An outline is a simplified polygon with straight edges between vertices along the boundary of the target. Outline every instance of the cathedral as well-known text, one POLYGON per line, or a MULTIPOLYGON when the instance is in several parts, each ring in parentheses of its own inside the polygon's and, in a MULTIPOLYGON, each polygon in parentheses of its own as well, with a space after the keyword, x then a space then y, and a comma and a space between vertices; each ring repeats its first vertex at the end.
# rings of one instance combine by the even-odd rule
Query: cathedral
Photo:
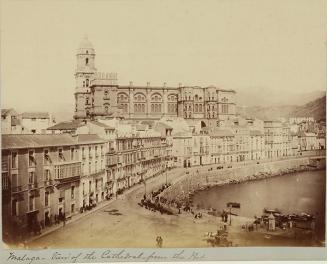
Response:
POLYGON ((205 126, 219 123, 219 121, 229 119, 235 116, 236 112, 235 95, 235 91, 223 89, 213 86, 206 87, 192 86, 188 86, 168 87, 165 83, 162 87, 156 86, 152 86, 148 82, 146 86, 134 86, 132 82, 127 85, 117 85, 117 73, 107 73, 97 72, 95 65, 95 50, 91 42, 85 37, 80 44, 77 54, 77 64, 75 74, 76 83, 75 94, 75 108, 74 119, 92 119, 121 118, 129 120, 158 120, 164 117, 182 117, 189 121, 201 121, 205 126))

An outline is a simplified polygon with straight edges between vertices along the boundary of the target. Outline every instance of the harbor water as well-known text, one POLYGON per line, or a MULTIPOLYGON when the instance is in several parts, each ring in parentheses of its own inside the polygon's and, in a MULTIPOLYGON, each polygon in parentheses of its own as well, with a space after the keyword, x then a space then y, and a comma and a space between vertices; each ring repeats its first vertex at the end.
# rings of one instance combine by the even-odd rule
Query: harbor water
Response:
POLYGON ((261 180, 245 182, 244 183, 218 186, 205 190, 196 192, 193 197, 193 203, 195 207, 206 209, 213 208, 220 212, 225 209, 228 202, 236 202, 241 204, 240 209, 234 208, 231 210, 238 215, 248 217, 261 216, 263 212, 264 208, 280 210, 284 214, 299 214, 303 212, 316 215, 316 232, 319 237, 324 240, 325 236, 325 211, 326 173, 324 169, 317 171, 308 171, 289 174, 284 175, 261 180))

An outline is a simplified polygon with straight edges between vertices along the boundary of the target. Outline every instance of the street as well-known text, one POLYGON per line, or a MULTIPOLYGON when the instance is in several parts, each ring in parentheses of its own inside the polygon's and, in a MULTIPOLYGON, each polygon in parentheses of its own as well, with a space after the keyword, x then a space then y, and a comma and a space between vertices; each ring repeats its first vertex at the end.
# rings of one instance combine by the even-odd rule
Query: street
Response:
MULTIPOLYGON (((115 201, 93 213, 67 225, 53 232, 27 244, 27 248, 72 248, 95 247, 156 247, 156 237, 160 235, 163 239, 163 247, 202 247, 207 246, 206 242, 202 240, 204 233, 217 228, 217 223, 212 222, 205 225, 202 224, 206 219, 193 219, 190 214, 186 217, 172 215, 162 215, 158 212, 153 212, 141 207, 137 204, 142 198, 144 194, 144 184, 138 186, 131 192, 121 196, 115 201)), ((148 192, 164 184, 166 179, 165 173, 155 178, 149 179, 146 187, 148 192)), ((168 182, 175 181, 184 176, 184 169, 176 169, 168 173, 168 182)))

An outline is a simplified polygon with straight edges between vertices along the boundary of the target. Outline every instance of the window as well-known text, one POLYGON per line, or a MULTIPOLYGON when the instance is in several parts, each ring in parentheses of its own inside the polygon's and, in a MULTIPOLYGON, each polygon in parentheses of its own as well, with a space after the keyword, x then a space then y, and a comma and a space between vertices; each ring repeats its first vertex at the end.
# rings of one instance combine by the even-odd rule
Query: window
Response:
POLYGON ((29 167, 31 167, 35 166, 35 164, 34 151, 29 151, 29 167))
POLYGON ((49 181, 51 177, 50 176, 50 170, 48 169, 47 168, 44 172, 44 179, 45 181, 49 181))
POLYGON ((83 196, 85 193, 85 183, 83 183, 83 196))
POLYGON ((89 87, 89 79, 86 79, 86 87, 89 87))
POLYGON ((3 172, 2 175, 2 190, 7 190, 9 186, 9 181, 8 174, 7 172, 3 172))
POLYGON ((75 159, 74 155, 75 149, 73 148, 71 148, 71 161, 74 161, 74 157, 75 159))
POLYGON ((50 196, 49 192, 45 192, 45 206, 48 206, 49 204, 49 194, 50 196))
POLYGON ((91 174, 91 162, 89 162, 89 174, 91 174))
POLYGON ((18 157, 17 152, 13 152, 11 155, 12 162, 11 164, 13 169, 17 169, 18 167, 18 157))
POLYGON ((89 193, 91 193, 92 186, 92 182, 90 180, 89 182, 89 193))
POLYGON ((99 147, 95 146, 95 156, 98 157, 98 148, 99 147))
POLYGON ((34 184, 35 180, 35 173, 33 172, 29 172, 29 184, 34 184))
POLYGON ((60 161, 64 161, 65 160, 63 152, 63 149, 59 149, 58 152, 58 157, 60 161))
POLYGON ((108 106, 105 106, 105 113, 108 114, 109 110, 108 106))
POLYGON ((52 161, 50 161, 49 150, 45 149, 47 150, 44 150, 44 164, 47 165, 52 161))
POLYGON ((71 189, 71 199, 74 199, 75 197, 75 186, 72 186, 71 189))
POLYGON ((88 65, 89 61, 89 59, 87 57, 85 60, 85 64, 88 65))
POLYGON ((97 161, 95 161, 95 171, 96 173, 98 169, 97 166, 97 161))
POLYGON ((13 201, 12 199, 12 216, 17 216, 18 214, 18 202, 15 198, 13 201))
POLYGON ((34 196, 32 195, 30 195, 29 198, 29 211, 33 211, 34 210, 35 200, 34 196))
POLYGON ((85 150, 83 146, 82 149, 82 159, 85 159, 85 150))
POLYGON ((16 174, 12 174, 11 177, 11 183, 12 187, 17 187, 18 185, 18 174, 14 173, 16 174))
POLYGON ((71 204, 71 213, 74 213, 75 209, 75 204, 71 204))
POLYGON ((101 148, 101 156, 103 156, 104 155, 103 150, 103 146, 99 147, 101 148))

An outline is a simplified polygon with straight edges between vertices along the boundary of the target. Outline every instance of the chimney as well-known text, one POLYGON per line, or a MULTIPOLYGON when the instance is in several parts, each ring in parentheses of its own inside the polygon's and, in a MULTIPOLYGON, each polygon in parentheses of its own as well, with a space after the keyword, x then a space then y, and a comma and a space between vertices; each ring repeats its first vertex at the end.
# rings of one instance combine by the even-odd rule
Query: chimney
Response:
POLYGON ((180 89, 182 87, 182 83, 180 83, 178 85, 180 89))
POLYGON ((150 86, 150 82, 147 82, 147 87, 149 87, 150 86))
POLYGON ((131 87, 133 86, 133 82, 131 80, 129 83, 130 88, 131 87))
POLYGON ((166 82, 164 82, 163 87, 166 87, 166 82))

